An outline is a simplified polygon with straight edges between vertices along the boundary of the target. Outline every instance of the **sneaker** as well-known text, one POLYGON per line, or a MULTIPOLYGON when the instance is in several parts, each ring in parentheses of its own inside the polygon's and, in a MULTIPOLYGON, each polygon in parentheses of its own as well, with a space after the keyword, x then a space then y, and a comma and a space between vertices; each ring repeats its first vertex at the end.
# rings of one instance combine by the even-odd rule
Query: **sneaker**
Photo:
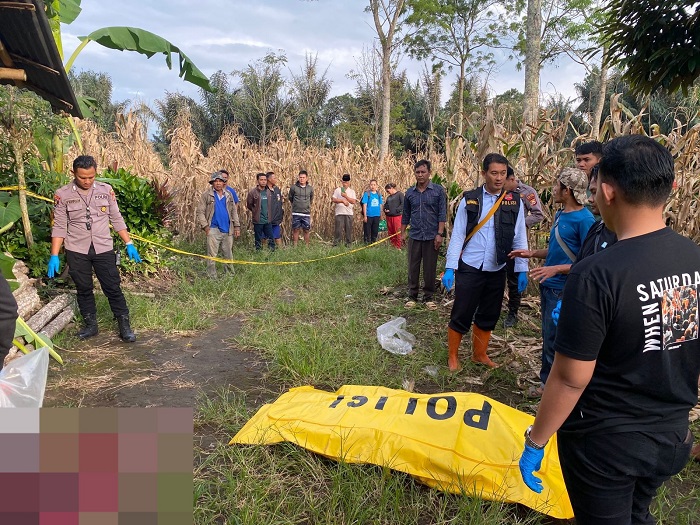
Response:
POLYGON ((516 313, 510 312, 509 312, 505 320, 504 321, 504 328, 512 328, 516 326, 518 322, 517 315, 516 313))

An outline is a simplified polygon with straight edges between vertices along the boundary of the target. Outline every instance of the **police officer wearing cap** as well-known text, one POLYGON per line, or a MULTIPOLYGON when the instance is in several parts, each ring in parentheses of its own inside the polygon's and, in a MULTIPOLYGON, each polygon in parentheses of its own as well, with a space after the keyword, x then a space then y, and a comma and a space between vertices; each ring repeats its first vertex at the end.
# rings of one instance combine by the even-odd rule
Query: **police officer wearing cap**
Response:
POLYGON ((116 256, 109 227, 110 223, 126 245, 127 257, 136 262, 142 262, 139 254, 130 239, 125 222, 119 210, 113 189, 109 184, 95 181, 97 164, 92 156, 83 155, 76 158, 73 163, 73 181, 57 190, 54 197, 54 223, 52 231, 51 253, 47 274, 50 279, 59 274, 60 264, 58 254, 65 241, 65 250, 69 273, 77 288, 77 301, 85 326, 77 335, 82 340, 98 334, 92 274, 94 270, 118 324, 120 337, 126 342, 134 342, 136 337, 130 326, 129 311, 120 286, 120 277, 116 262, 116 256))

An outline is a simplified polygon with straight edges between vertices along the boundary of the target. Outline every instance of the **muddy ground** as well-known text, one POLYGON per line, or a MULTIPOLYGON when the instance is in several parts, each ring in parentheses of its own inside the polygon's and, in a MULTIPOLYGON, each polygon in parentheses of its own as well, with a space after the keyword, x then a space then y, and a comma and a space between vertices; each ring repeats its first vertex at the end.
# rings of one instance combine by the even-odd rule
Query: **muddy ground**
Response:
MULTIPOLYGON (((248 401, 257 405, 269 399, 272 395, 263 387, 266 367, 257 354, 239 349, 233 342, 240 330, 240 321, 236 319, 221 319, 209 331, 181 332, 166 334, 154 332, 137 333, 138 341, 132 344, 123 343, 117 336, 115 331, 104 327, 97 336, 74 346, 72 350, 60 351, 67 366, 61 367, 52 362, 43 406, 132 407, 195 407, 198 396, 229 387, 246 392, 248 401)), ((75 326, 66 329, 76 331, 75 326)))

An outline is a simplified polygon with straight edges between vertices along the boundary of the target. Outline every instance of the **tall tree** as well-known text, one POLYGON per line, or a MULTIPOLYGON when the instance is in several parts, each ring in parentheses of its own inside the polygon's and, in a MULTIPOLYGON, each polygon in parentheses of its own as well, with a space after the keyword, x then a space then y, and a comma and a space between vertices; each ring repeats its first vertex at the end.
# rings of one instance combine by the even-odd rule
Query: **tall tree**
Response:
POLYGON ((539 107, 539 86, 541 69, 545 64, 550 63, 565 54, 590 69, 590 59, 585 57, 592 47, 599 44, 595 43, 593 21, 596 15, 598 0, 527 0, 527 11, 522 23, 512 24, 513 32, 517 37, 514 50, 523 57, 525 68, 525 79, 523 113, 523 123, 530 124, 536 120, 539 107))
POLYGON ((334 146, 342 141, 347 140, 356 145, 362 146, 371 142, 376 138, 375 127, 376 118, 373 111, 373 101, 366 96, 361 94, 356 97, 346 93, 340 96, 333 97, 325 104, 321 113, 322 120, 328 131, 329 145, 334 146))
POLYGON ((67 74, 76 96, 84 98, 90 107, 92 116, 86 115, 97 123, 99 127, 106 131, 111 132, 115 131, 115 123, 116 115, 125 111, 129 104, 129 100, 114 103, 112 100, 113 88, 111 77, 106 73, 87 70, 76 73, 72 69, 67 74))
POLYGON ((525 55, 524 60, 525 78, 523 104, 523 121, 525 125, 533 124, 537 119, 539 104, 539 84, 541 64, 541 42, 542 20, 542 0, 527 0, 525 55))
MULTIPOLYGON (((356 95, 366 109, 365 113, 367 117, 366 121, 371 124, 374 130, 374 146, 379 146, 381 142, 380 129, 383 101, 381 53, 374 42, 371 49, 364 46, 361 55, 355 59, 357 67, 349 72, 348 77, 356 81, 356 95)), ((395 69, 395 64, 390 67, 395 69)))
POLYGON ((606 6, 604 19, 599 25, 600 37, 609 47, 609 54, 606 58, 606 63, 619 65, 624 71, 624 77, 637 92, 650 93, 661 86, 671 91, 681 88, 686 91, 700 75, 700 4, 695 0, 677 0, 673 2, 661 2, 657 0, 611 0, 606 6))
POLYGON ((514 88, 494 97, 493 102, 496 118, 508 131, 516 131, 522 120, 524 100, 524 94, 514 88))
POLYGON ((268 53, 265 57, 241 70, 233 72, 240 78, 240 96, 237 100, 236 113, 245 135, 250 139, 256 141, 264 147, 270 139, 271 134, 275 128, 281 127, 288 110, 290 103, 286 93, 286 83, 281 71, 282 66, 286 63, 287 57, 283 54, 268 53))
POLYGON ((441 96, 441 92, 442 68, 438 66, 430 69, 425 64, 421 74, 421 86, 423 91, 424 105, 429 125, 427 143, 428 156, 431 158, 435 148, 434 142, 435 134, 435 124, 440 110, 441 96))
POLYGON ((305 63, 299 74, 292 74, 291 85, 291 94, 295 117, 295 124, 299 137, 305 140, 314 137, 320 137, 325 130, 321 120, 321 111, 328 98, 333 82, 327 78, 328 67, 320 74, 318 67, 318 56, 312 56, 307 53, 305 57, 305 63))
POLYGON ((155 119, 159 130, 153 137, 154 150, 159 154, 165 166, 169 161, 169 151, 172 134, 176 128, 178 119, 181 114, 187 114, 193 131, 203 148, 208 147, 204 144, 207 139, 207 124, 208 118, 206 110, 192 98, 178 93, 166 92, 165 97, 155 101, 155 119), (183 113, 183 108, 187 108, 187 112, 183 113))
POLYGON ((501 16, 504 0, 407 0, 410 11, 407 22, 416 30, 406 38, 407 51, 416 58, 432 58, 437 64, 447 64, 449 69, 458 68, 458 103, 455 132, 458 136, 463 134, 464 120, 463 96, 466 84, 467 68, 471 74, 483 71, 494 62, 492 49, 500 44, 500 37, 505 33, 506 25, 501 16))
POLYGON ((380 142, 380 160, 385 158, 389 150, 389 145, 391 110, 392 57, 397 47, 397 35, 405 13, 405 0, 369 0, 368 10, 372 13, 381 51, 382 112, 380 142))
POLYGON ((205 151, 218 140, 225 128, 235 123, 235 108, 238 91, 233 89, 230 82, 230 76, 220 70, 210 77, 210 84, 215 90, 214 92, 200 88, 200 96, 202 109, 205 111, 207 118, 204 124, 206 139, 199 138, 202 142, 205 151))

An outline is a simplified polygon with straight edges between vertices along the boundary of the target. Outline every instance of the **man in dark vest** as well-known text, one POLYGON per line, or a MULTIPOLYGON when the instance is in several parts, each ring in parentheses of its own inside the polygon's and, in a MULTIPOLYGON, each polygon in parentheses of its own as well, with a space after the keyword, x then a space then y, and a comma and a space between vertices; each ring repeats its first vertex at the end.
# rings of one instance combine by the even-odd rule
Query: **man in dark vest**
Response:
MULTIPOLYGON (((528 246, 524 213, 519 194, 504 190, 508 167, 508 160, 500 154, 491 153, 484 158, 482 175, 485 182, 482 187, 465 192, 458 208, 446 257, 446 268, 443 278, 443 284, 449 291, 455 284, 455 298, 448 327, 448 367, 453 371, 460 369, 458 351, 463 335, 472 327, 472 361, 496 368, 496 364, 488 357, 486 352, 491 333, 499 318, 506 282, 506 265, 508 254, 515 248, 528 246)), ((516 259, 515 270, 518 274, 518 288, 522 294, 527 284, 527 259, 516 259)))

